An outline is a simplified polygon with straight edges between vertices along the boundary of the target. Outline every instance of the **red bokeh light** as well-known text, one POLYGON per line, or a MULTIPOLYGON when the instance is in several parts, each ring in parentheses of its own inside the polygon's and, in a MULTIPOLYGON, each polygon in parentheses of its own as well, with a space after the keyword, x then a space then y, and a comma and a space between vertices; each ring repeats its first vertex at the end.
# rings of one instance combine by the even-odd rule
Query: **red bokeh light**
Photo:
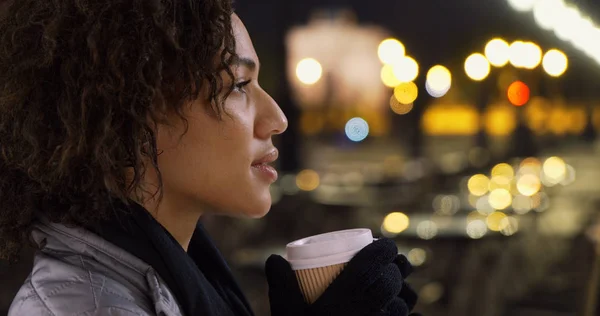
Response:
POLYGON ((530 97, 530 89, 526 84, 521 81, 515 81, 509 86, 507 95, 509 100, 513 105, 517 106, 521 106, 525 104, 529 101, 530 97))

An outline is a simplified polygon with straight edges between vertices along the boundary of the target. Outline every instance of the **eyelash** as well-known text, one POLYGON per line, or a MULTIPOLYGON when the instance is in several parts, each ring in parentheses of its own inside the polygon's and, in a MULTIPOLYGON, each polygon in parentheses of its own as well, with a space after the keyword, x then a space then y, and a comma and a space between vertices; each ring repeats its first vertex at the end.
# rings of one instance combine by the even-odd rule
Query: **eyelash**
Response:
POLYGON ((235 84, 233 90, 239 92, 245 92, 244 87, 250 83, 251 81, 252 80, 248 80, 246 81, 245 81, 238 83, 235 84))

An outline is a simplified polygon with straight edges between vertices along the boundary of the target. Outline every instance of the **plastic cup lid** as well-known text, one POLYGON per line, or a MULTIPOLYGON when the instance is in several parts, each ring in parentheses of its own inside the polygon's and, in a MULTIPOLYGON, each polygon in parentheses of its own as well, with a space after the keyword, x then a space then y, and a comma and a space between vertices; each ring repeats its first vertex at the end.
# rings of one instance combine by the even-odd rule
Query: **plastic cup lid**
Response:
POLYGON ((286 258, 290 264, 293 270, 299 270, 316 268, 348 262, 356 253, 369 244, 373 242, 372 230, 363 228, 338 231, 317 235, 305 238, 289 243, 286 247, 286 258))

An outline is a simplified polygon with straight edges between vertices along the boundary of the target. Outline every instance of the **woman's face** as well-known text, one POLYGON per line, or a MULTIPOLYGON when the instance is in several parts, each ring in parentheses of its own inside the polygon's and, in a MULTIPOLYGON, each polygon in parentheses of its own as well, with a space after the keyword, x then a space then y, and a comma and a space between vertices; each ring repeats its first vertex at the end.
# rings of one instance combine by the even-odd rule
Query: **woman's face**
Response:
POLYGON ((174 208, 179 211, 203 212, 212 211, 225 215, 257 218, 266 215, 271 206, 270 185, 277 179, 277 173, 268 164, 273 162, 278 154, 271 137, 284 132, 288 126, 287 119, 276 102, 259 86, 258 79, 260 64, 247 30, 237 15, 232 15, 233 27, 239 60, 233 67, 235 89, 225 102, 225 113, 220 120, 208 111, 209 106, 203 101, 196 101, 186 113, 189 124, 188 132, 181 138, 183 123, 172 129, 160 126, 157 135, 158 152, 163 151, 158 158, 158 165, 163 177, 163 203, 165 208, 174 208))

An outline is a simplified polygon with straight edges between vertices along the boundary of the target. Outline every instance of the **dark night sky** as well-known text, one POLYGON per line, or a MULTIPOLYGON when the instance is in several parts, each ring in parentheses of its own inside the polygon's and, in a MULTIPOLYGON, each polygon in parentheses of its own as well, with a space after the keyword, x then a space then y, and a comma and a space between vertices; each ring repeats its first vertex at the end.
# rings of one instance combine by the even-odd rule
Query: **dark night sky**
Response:
MULTIPOLYGON (((506 0, 431 0, 409 1, 375 0, 239 0, 236 5, 237 11, 245 22, 254 40, 259 55, 267 67, 266 71, 270 74, 269 64, 271 60, 277 60, 281 57, 275 55, 281 51, 278 47, 283 36, 283 31, 293 25, 306 23, 311 11, 318 8, 336 7, 353 9, 361 23, 380 25, 390 31, 406 45, 409 53, 419 61, 423 69, 438 63, 461 68, 463 60, 472 52, 482 51, 486 41, 495 36, 501 36, 510 41, 518 39, 535 41, 545 50, 556 47, 566 52, 570 59, 570 70, 564 80, 567 85, 566 90, 580 93, 580 86, 600 76, 600 67, 582 53, 574 49, 571 44, 559 40, 553 33, 542 30, 535 24, 532 13, 518 13, 511 9, 506 0)), ((596 21, 600 22, 599 12, 600 2, 591 0, 573 1, 596 21)))
MULTIPOLYGON (((262 65, 260 81, 263 87, 274 96, 290 120, 290 128, 282 135, 281 170, 294 171, 300 163, 297 144, 300 137, 297 126, 298 110, 291 98, 289 88, 285 80, 285 48, 283 42, 287 31, 290 27, 306 23, 312 11, 321 8, 350 8, 355 12, 360 23, 373 24, 384 27, 405 44, 410 55, 419 61, 422 70, 439 63, 448 66, 454 75, 454 80, 467 80, 462 69, 465 58, 474 51, 482 52, 487 41, 493 37, 500 36, 509 41, 519 40, 530 40, 538 43, 544 51, 553 47, 563 50, 569 57, 569 71, 556 82, 566 97, 576 99, 600 99, 600 89, 596 86, 600 75, 600 66, 567 43, 563 42, 550 32, 542 30, 536 25, 532 14, 517 13, 510 8, 506 0, 286 0, 236 0, 236 10, 246 25, 252 37, 262 65)), ((418 156, 421 146, 421 136, 419 123, 424 107, 431 99, 423 92, 424 97, 410 114, 394 117, 393 126, 402 130, 402 134, 408 135, 412 155, 418 156)), ((600 23, 600 0, 576 0, 578 7, 600 23)), ((422 74, 417 81, 417 86, 425 86, 422 74)), ((549 81, 558 79, 543 78, 549 81)))

